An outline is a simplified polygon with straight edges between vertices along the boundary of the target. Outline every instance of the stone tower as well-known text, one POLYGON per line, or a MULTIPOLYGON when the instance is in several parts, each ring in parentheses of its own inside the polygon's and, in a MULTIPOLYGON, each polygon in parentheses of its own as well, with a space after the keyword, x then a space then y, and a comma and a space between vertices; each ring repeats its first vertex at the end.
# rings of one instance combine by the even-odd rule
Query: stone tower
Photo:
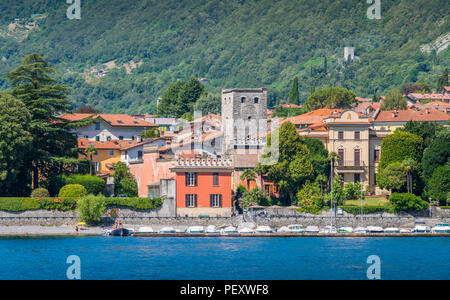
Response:
POLYGON ((254 147, 259 150, 258 136, 267 131, 267 90, 264 88, 250 88, 246 89, 222 89, 222 118, 223 140, 223 154, 231 154, 232 150, 240 148, 247 149, 254 147))

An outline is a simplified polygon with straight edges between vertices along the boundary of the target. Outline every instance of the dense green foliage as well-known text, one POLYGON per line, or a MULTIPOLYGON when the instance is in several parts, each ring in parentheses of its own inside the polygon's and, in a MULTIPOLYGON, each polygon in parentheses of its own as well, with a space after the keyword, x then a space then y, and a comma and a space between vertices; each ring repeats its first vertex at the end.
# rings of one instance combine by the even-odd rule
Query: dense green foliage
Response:
POLYGON ((408 132, 420 136, 423 140, 423 149, 427 148, 431 143, 439 132, 443 130, 443 126, 440 125, 434 122, 430 122, 424 121, 425 122, 412 121, 408 121, 404 127, 397 129, 398 130, 408 132))
POLYGON ((424 209, 428 207, 428 203, 421 199, 420 197, 413 194, 407 193, 392 193, 389 198, 390 204, 392 207, 393 211, 397 212, 404 211, 412 210, 415 211, 419 211, 424 209))
POLYGON ((435 169, 432 176, 427 183, 427 185, 429 192, 429 196, 434 200, 438 200, 441 205, 445 205, 449 201, 450 187, 450 165, 445 165, 439 167, 435 169))
POLYGON ((32 139, 28 130, 31 116, 23 103, 12 96, 5 93, 0 93, 0 190, 3 196, 15 196, 26 193, 26 187, 23 187, 23 181, 26 176, 22 168, 26 165, 25 154, 28 150, 32 139))
POLYGON ((138 189, 137 182, 134 176, 129 172, 129 168, 126 164, 122 162, 118 162, 115 167, 114 180, 114 192, 116 196, 121 195, 125 195, 129 197, 138 197, 138 189))
POLYGON ((272 203, 271 202, 270 198, 267 196, 265 192, 258 188, 254 188, 254 189, 245 191, 242 197, 242 207, 245 208, 249 206, 254 205, 268 206, 272 203))
POLYGON ((410 158, 417 162, 420 162, 422 158, 423 144, 423 139, 419 136, 406 132, 401 131, 397 131, 387 136, 382 140, 381 147, 381 154, 379 166, 381 170, 386 167, 390 164, 394 162, 402 162, 405 158, 410 158))
POLYGON ((220 96, 218 96, 211 94, 202 94, 199 99, 198 99, 194 105, 194 111, 198 111, 202 113, 202 115, 206 115, 210 113, 220 115, 221 113, 221 100, 220 96))
POLYGON ((33 190, 30 196, 31 198, 35 198, 50 197, 50 195, 47 189, 43 188, 38 188, 33 190))
POLYGON ((314 213, 316 214, 320 212, 324 205, 324 198, 321 194, 318 184, 311 183, 310 181, 306 181, 302 188, 298 192, 296 196, 298 201, 297 204, 299 208, 298 210, 299 212, 314 213))
POLYGON ((407 108, 407 103, 406 98, 403 97, 402 94, 399 89, 393 89, 387 93, 386 97, 382 104, 381 109, 384 110, 403 110, 407 108))
MULTIPOLYGON (((76 209, 77 205, 77 200, 68 197, 62 198, 37 198, 25 197, 21 198, 15 197, 0 197, 0 211, 6 211, 17 212, 29 210, 36 210, 40 209, 49 210, 72 211, 76 209)), ((109 198, 100 197, 103 201, 106 207, 119 207, 130 208, 138 210, 155 210, 161 207, 163 200, 159 198, 109 198)))
POLYGON ((82 197, 88 194, 87 193, 86 189, 81 185, 79 184, 69 184, 64 186, 63 186, 59 192, 59 194, 58 196, 62 198, 67 197, 71 198, 78 197, 82 197))
POLYGON ((342 86, 353 91, 359 96, 370 97, 375 93, 382 95, 393 88, 420 81, 435 87, 444 69, 449 67, 450 49, 439 53, 424 54, 419 50, 422 44, 430 43, 449 30, 448 0, 383 0, 381 20, 368 19, 366 13, 369 6, 365 1, 345 0, 339 1, 323 0, 236 1, 232 0, 166 1, 140 0, 130 5, 129 1, 112 0, 82 1, 82 20, 70 20, 66 18, 67 1, 53 0, 20 0, 0 3, 2 33, 15 17, 29 17, 36 13, 46 13, 47 17, 38 21, 39 29, 33 31, 23 40, 1 34, 0 50, 7 60, 0 63, 0 72, 4 73, 17 65, 21 56, 35 52, 45 55, 63 74, 62 80, 72 88, 71 100, 77 107, 87 103, 105 112, 156 113, 156 100, 170 83, 180 79, 186 80, 192 75, 209 78, 210 82, 205 86, 208 91, 217 94, 221 88, 268 86, 271 105, 275 103, 275 97, 288 98, 291 81, 296 75, 299 79, 300 102, 306 101, 312 87, 342 86), (89 76, 89 68, 103 68, 102 64, 114 60, 119 68, 110 70, 106 76, 96 78, 89 76), (343 50, 344 46, 354 46, 358 59, 344 63, 343 50), (122 64, 132 61, 144 63, 128 75, 122 64))
POLYGON ((288 103, 296 104, 300 104, 299 101, 299 90, 298 81, 298 77, 295 77, 293 80, 292 85, 289 96, 288 101, 288 103))
POLYGON ((74 174, 76 175, 64 176, 63 175, 63 179, 66 185, 67 184, 78 184, 83 186, 86 190, 88 194, 98 195, 101 194, 103 195, 105 191, 105 181, 102 179, 96 176, 74 174))
POLYGON ((447 164, 450 164, 450 129, 446 127, 446 129, 439 133, 436 137, 431 143, 429 147, 424 150, 423 154, 423 158, 422 163, 424 176, 427 181, 430 178, 437 167, 447 164))
POLYGON ((91 194, 78 199, 77 205, 77 212, 80 220, 85 222, 89 224, 92 224, 101 220, 101 218, 104 213, 106 209, 105 196, 96 196, 91 194))
POLYGON ((350 108, 352 104, 357 102, 355 93, 344 88, 334 87, 329 87, 324 89, 315 91, 309 96, 305 103, 306 108, 309 110, 313 110, 325 107, 330 108, 350 108))

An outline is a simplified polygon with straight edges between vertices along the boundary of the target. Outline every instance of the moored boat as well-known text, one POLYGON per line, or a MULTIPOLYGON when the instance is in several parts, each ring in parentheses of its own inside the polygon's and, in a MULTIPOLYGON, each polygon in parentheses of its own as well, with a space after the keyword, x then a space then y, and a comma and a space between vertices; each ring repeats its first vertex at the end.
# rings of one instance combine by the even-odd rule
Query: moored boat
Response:
POLYGON ((189 227, 188 227, 186 232, 189 233, 196 234, 200 233, 204 233, 204 227, 202 226, 191 226, 189 227))
POLYGON ((381 233, 383 232, 383 228, 378 226, 368 226, 367 229, 369 233, 381 233))
POLYGON ((172 227, 164 227, 160 229, 159 232, 159 233, 166 234, 176 233, 176 230, 172 227))
POLYGON ((385 228, 384 231, 386 233, 400 233, 400 229, 395 227, 387 227, 389 228, 385 228))
POLYGON ((292 224, 287 226, 287 231, 293 233, 303 233, 304 231, 304 229, 302 225, 298 224, 292 224))
POLYGON ((353 228, 351 227, 342 227, 338 229, 338 233, 353 233, 353 228))
POLYGON ((319 231, 320 231, 318 226, 307 226, 305 230, 306 233, 319 233, 319 231))
POLYGON ((215 225, 209 225, 208 227, 207 225, 207 229, 206 227, 205 233, 211 234, 215 233, 219 233, 218 232, 215 225))
POLYGON ((255 230, 256 233, 272 233, 272 231, 271 227, 267 226, 258 226, 255 230))
POLYGON ((253 229, 245 227, 241 228, 238 231, 239 234, 251 234, 256 232, 253 229))
POLYGON ((445 223, 437 223, 439 224, 435 224, 435 226, 431 229, 433 233, 450 233, 450 228, 449 224, 445 223))
POLYGON ((337 233, 337 231, 335 227, 333 226, 326 226, 322 228, 321 228, 319 232, 319 233, 326 234, 330 234, 337 233))
POLYGON ((236 228, 232 226, 229 226, 221 230, 221 233, 224 234, 233 234, 237 233, 237 229, 236 228))
POLYGON ((117 228, 108 232, 107 236, 118 236, 122 237, 127 236, 129 236, 133 233, 128 229, 124 228, 117 228))
POLYGON ((357 227, 354 231, 354 233, 368 233, 368 229, 365 227, 357 227))

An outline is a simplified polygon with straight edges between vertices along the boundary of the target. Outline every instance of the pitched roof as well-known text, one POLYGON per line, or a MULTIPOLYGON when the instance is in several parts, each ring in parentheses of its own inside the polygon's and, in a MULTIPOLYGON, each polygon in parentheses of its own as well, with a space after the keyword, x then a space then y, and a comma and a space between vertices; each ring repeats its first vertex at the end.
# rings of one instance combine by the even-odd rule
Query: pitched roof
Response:
POLYGON ((424 104, 421 105, 423 106, 445 106, 450 107, 450 103, 448 103, 440 101, 434 101, 424 104))
POLYGON ((422 100, 426 100, 430 99, 435 100, 450 100, 450 96, 439 93, 410 93, 409 95, 408 93, 408 98, 418 101, 422 100))
POLYGON ((93 146, 98 150, 122 150, 135 145, 139 143, 138 142, 131 140, 122 140, 100 141, 93 141, 83 138, 78 138, 78 148, 81 149, 85 149, 92 145, 93 146))
POLYGON ((334 116, 339 116, 343 109, 337 109, 321 108, 304 114, 288 118, 283 121, 284 122, 289 121, 295 125, 303 125, 314 124, 322 121, 323 119, 334 116))
POLYGON ((289 103, 283 103, 285 104, 280 104, 280 107, 285 108, 302 108, 302 105, 298 105, 289 103))
POLYGON ((131 127, 153 127, 158 126, 154 124, 135 117, 124 114, 100 114, 78 113, 67 113, 58 117, 65 120, 70 122, 82 120, 91 117, 95 119, 100 118, 112 126, 131 127))
POLYGON ((380 111, 376 117, 374 122, 396 122, 419 121, 435 121, 437 122, 442 121, 446 121, 449 119, 449 115, 447 113, 437 110, 425 109, 427 110, 415 110, 407 109, 409 110, 389 111, 380 111))

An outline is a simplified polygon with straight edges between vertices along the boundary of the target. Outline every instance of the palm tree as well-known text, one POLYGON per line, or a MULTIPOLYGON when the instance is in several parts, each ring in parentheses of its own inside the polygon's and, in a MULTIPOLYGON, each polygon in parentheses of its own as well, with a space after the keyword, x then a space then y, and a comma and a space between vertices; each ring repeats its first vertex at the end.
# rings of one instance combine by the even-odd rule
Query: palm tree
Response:
POLYGON ((250 182, 255 180, 257 177, 257 173, 252 169, 247 169, 243 171, 240 177, 241 180, 246 180, 247 182, 247 189, 250 190, 250 182))
POLYGON ((84 152, 89 158, 90 174, 91 176, 92 174, 92 163, 93 157, 92 159, 93 154, 97 153, 95 146, 91 145, 85 149, 84 152))
MULTIPOLYGON (((330 159, 331 168, 330 179, 331 199, 331 209, 333 209, 333 193, 334 175, 334 171, 335 161, 336 161, 341 159, 339 155, 335 152, 330 152, 328 158, 329 159, 330 159)), ((336 209, 334 206, 334 213, 335 225, 336 223, 336 209)))
POLYGON ((327 182, 327 178, 325 174, 319 174, 316 179, 319 182, 321 190, 321 195, 323 195, 323 189, 324 191, 323 187, 326 183, 327 182))
POLYGON ((408 193, 412 193, 413 184, 412 179, 412 175, 413 171, 417 168, 417 164, 414 160, 410 158, 407 158, 402 161, 402 166, 404 169, 406 173, 407 177, 407 191, 408 193))

